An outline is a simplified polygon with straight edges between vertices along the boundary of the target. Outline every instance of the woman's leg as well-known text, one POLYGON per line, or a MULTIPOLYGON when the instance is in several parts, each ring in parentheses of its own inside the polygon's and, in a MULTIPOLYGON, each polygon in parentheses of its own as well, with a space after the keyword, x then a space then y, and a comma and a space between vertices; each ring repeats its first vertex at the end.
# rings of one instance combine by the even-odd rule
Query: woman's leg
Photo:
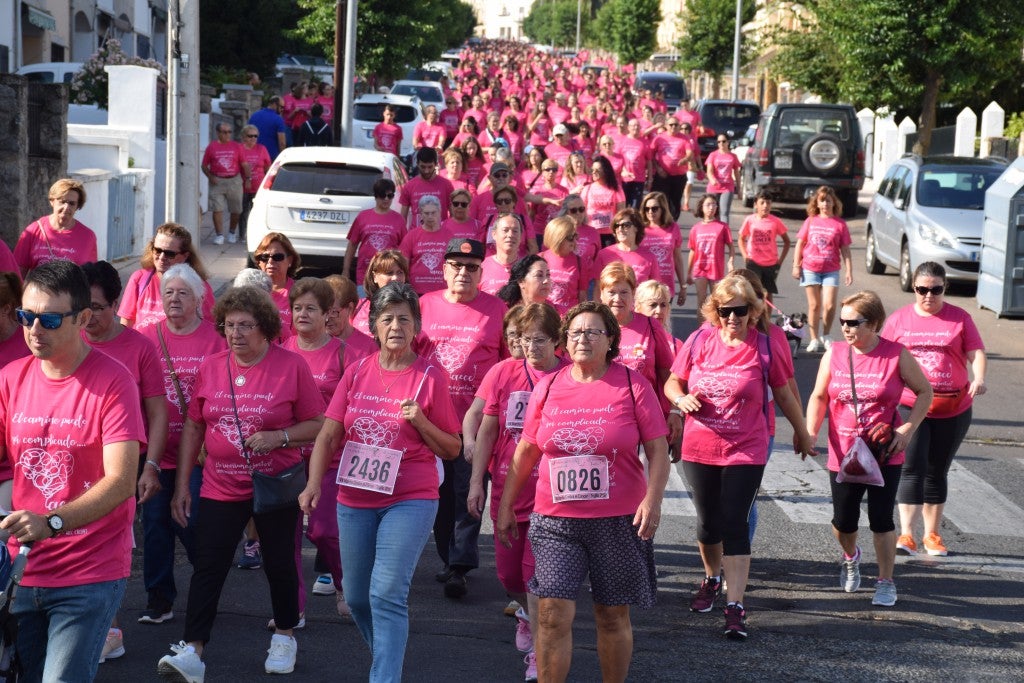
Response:
POLYGON ((928 460, 923 489, 925 535, 939 532, 944 507, 948 494, 948 472, 954 458, 970 427, 973 409, 969 409, 959 415, 949 418, 935 420, 934 433, 931 446, 928 450, 928 460))
POLYGON ((811 341, 817 340, 820 335, 820 330, 822 299, 822 285, 809 285, 804 287, 806 295, 808 307, 808 327, 811 341))
POLYGON ((260 537, 263 559, 263 568, 269 583, 276 632, 290 635, 293 627, 298 624, 300 616, 299 581, 295 558, 295 544, 300 513, 297 505, 282 510, 252 515, 260 537))
POLYGON ((535 649, 537 660, 539 680, 552 683, 561 683, 566 680, 571 664, 573 639, 572 634, 572 625, 575 617, 576 605, 575 601, 558 598, 539 598, 536 622, 538 627, 535 637, 535 649))
POLYGON ((893 520, 893 510, 900 479, 901 465, 883 465, 881 468, 885 486, 871 486, 867 488, 869 525, 874 535, 874 544, 879 568, 878 579, 892 579, 895 561, 896 543, 895 524, 893 520))
POLYGON ((830 286, 824 286, 819 288, 823 301, 824 310, 823 317, 823 335, 829 336, 835 316, 837 307, 838 295, 838 287, 830 286))
POLYGON ((608 606, 594 603, 594 611, 597 634, 597 645, 603 683, 620 683, 626 680, 633 650, 633 636, 630 618, 629 605, 608 606))
POLYGON ((696 309, 696 316, 698 321, 702 321, 703 319, 701 308, 707 296, 709 287, 709 278, 699 277, 694 280, 697 298, 695 303, 696 309))
MULTIPOLYGON (((935 420, 926 417, 913 435, 905 451, 905 460, 902 466, 902 474, 898 490, 897 499, 899 503, 900 533, 913 538, 915 525, 921 514, 924 501, 925 481, 928 467, 929 453, 932 448, 932 430, 935 420)), ((906 417, 907 410, 901 408, 901 412, 906 417)))
POLYGON ((728 582, 727 591, 727 601, 742 603, 749 575, 750 561, 750 552, 749 529, 747 521, 763 475, 764 466, 758 465, 744 465, 724 467, 721 482, 721 510, 723 533, 723 553, 722 562, 728 582))
POLYGON ((335 505, 339 532, 339 548, 341 555, 345 557, 346 569, 342 582, 343 588, 353 619, 365 642, 372 648, 373 638, 373 622, 370 606, 370 582, 375 560, 376 543, 379 521, 378 510, 370 508, 352 508, 339 503, 335 505))
POLYGON ((721 499, 723 467, 704 465, 683 460, 684 473, 697 513, 697 535, 698 545, 706 577, 716 578, 720 575, 723 549, 722 538, 722 503, 721 499))
POLYGON ((336 589, 341 591, 342 567, 338 538, 338 528, 336 502, 338 485, 336 481, 337 468, 330 468, 325 474, 322 481, 320 503, 309 516, 306 534, 309 539, 318 549, 332 576, 336 589))

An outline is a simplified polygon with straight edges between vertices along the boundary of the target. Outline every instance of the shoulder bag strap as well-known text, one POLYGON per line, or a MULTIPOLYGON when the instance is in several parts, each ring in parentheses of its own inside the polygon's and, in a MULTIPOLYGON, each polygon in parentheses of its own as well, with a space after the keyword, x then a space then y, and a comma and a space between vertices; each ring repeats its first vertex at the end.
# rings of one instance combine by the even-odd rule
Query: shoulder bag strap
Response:
POLYGON ((174 386, 178 402, 179 408, 183 417, 185 417, 187 412, 187 406, 176 371, 170 358, 168 350, 161 327, 162 323, 158 322, 156 325, 157 333, 160 344, 163 357, 174 386))
POLYGON ((39 226, 41 234, 43 238, 49 254, 50 258, 54 260, 55 256, 50 241, 46 232, 46 227, 42 218, 37 221, 37 223, 39 226))
POLYGON ((850 378, 852 398, 854 406, 855 417, 859 424, 860 418, 859 406, 855 388, 852 346, 848 346, 849 357, 848 355, 849 364, 850 378))
POLYGON ((226 357, 228 383, 231 395, 232 406, 235 418, 235 423, 239 438, 239 444, 247 465, 251 477, 254 471, 250 455, 241 429, 234 388, 234 381, 231 376, 230 365, 230 361, 231 353, 229 352, 226 357))

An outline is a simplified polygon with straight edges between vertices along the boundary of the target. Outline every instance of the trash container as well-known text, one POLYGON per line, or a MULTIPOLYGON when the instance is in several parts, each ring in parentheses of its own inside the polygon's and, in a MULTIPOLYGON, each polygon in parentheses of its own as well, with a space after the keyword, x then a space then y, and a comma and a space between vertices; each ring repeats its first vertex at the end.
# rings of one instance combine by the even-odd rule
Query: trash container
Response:
POLYGON ((976 296, 979 306, 994 311, 999 317, 1024 316, 1024 156, 1015 160, 985 194, 985 212, 979 279, 976 296))

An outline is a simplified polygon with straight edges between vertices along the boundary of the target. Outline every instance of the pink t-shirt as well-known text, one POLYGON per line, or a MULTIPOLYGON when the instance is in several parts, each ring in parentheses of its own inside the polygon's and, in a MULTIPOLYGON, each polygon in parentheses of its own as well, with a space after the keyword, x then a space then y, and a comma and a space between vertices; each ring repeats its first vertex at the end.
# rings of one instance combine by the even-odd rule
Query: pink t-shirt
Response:
MULTIPOLYGON (((106 354, 121 364, 127 369, 138 386, 141 399, 162 396, 164 392, 162 380, 161 360, 153 343, 141 333, 129 328, 123 328, 120 334, 111 340, 100 342, 91 342, 82 331, 82 339, 93 348, 106 354)), ((148 416, 143 409, 143 423, 148 435, 148 416)))
MULTIPOLYGON (((857 399, 861 416, 859 426, 854 411, 850 378, 848 346, 845 341, 837 341, 832 344, 830 370, 831 376, 828 386, 828 469, 837 473, 842 458, 865 427, 879 422, 890 424, 895 430, 903 421, 896 409, 905 386, 899 371, 899 356, 904 347, 900 344, 880 337, 877 346, 866 354, 854 352, 853 357, 857 399)), ((904 451, 889 457, 885 465, 898 465, 904 462, 904 451)))
MULTIPOLYGON (((888 317, 880 335, 905 346, 918 362, 935 391, 944 392, 965 391, 956 415, 964 412, 972 406, 973 399, 966 391, 970 382, 967 370, 967 354, 972 351, 984 350, 984 345, 974 321, 966 311, 945 302, 939 312, 933 315, 920 315, 912 304, 900 308, 888 317)), ((909 406, 915 402, 915 395, 908 387, 902 393, 901 404, 909 406)))
MULTIPOLYGON (((530 367, 526 360, 509 358, 490 368, 484 378, 476 396, 485 401, 483 415, 498 417, 498 433, 491 455, 488 471, 491 476, 491 518, 496 520, 501 498, 515 451, 522 434, 522 422, 517 427, 515 421, 524 419, 529 395, 539 380, 566 365, 567 360, 559 358, 554 368, 546 372, 530 367), (511 426, 509 422, 509 405, 513 392, 517 392, 517 402, 512 407, 511 426)), ((534 508, 534 496, 539 470, 535 467, 526 483, 520 490, 514 505, 514 511, 517 522, 526 522, 534 508)))
POLYGON ((508 284, 511 270, 512 262, 506 265, 498 262, 496 256, 487 256, 482 265, 482 275, 479 287, 481 291, 494 295, 505 285, 508 284))
MULTIPOLYGON (((539 203, 530 203, 533 211, 533 230, 535 235, 543 235, 545 229, 549 221, 557 214, 560 209, 560 205, 555 205, 543 202, 539 203)), ((532 194, 549 199, 563 200, 568 194, 567 189, 559 185, 555 185, 549 189, 540 184, 531 191, 532 194)))
POLYGON ((292 318, 291 307, 289 297, 290 290, 294 284, 294 280, 288 277, 284 288, 274 289, 269 293, 278 310, 281 321, 280 341, 286 339, 293 334, 292 325, 292 318))
POLYGON ((420 199, 425 196, 432 196, 438 199, 441 207, 441 220, 447 218, 450 196, 454 189, 450 181, 436 174, 429 182, 418 176, 410 180, 401 188, 399 198, 399 206, 409 207, 409 227, 419 227, 418 208, 420 199))
POLYGON ((354 329, 344 341, 345 346, 344 359, 346 369, 351 364, 363 357, 371 355, 379 350, 378 346, 372 337, 359 329, 354 329))
MULTIPOLYGON (((722 339, 719 328, 701 327, 689 337, 675 358, 671 373, 687 383, 689 393, 697 393, 701 403, 701 409, 685 416, 681 457, 688 461, 717 466, 734 465, 764 465, 767 461, 769 431, 765 403, 764 371, 758 345, 759 332, 750 328, 744 341, 736 346, 729 346, 722 339)), ((777 350, 773 349, 767 375, 769 387, 783 386, 788 382, 785 366, 777 350)))
POLYGON ((817 273, 828 273, 840 270, 842 248, 850 245, 852 240, 846 222, 840 218, 819 216, 807 217, 798 233, 797 239, 804 242, 802 254, 802 268, 817 273))
POLYGON ((766 267, 770 267, 778 264, 778 253, 777 238, 787 234, 787 229, 784 223, 776 216, 769 214, 762 219, 755 214, 751 214, 745 219, 739 233, 739 238, 744 243, 748 258, 759 265, 766 267))
POLYGON ((386 124, 382 122, 377 125, 373 130, 373 137, 377 145, 385 151, 390 152, 396 156, 400 154, 400 150, 403 134, 401 127, 395 124, 386 124))
POLYGON ((470 302, 450 303, 445 297, 446 291, 435 291, 421 297, 422 330, 415 343, 415 350, 432 364, 438 365, 448 373, 453 404, 460 419, 467 411, 486 371, 500 360, 503 340, 502 323, 507 308, 499 298, 480 291, 470 302))
POLYGON ((611 263, 622 262, 631 266, 635 273, 638 283, 650 279, 661 280, 661 274, 655 256, 647 249, 645 244, 641 244, 635 251, 627 251, 619 248, 619 244, 613 244, 599 251, 594 268, 594 277, 599 278, 602 270, 611 263))
MULTIPOLYGON (((681 250, 683 241, 682 232, 678 225, 673 222, 664 227, 652 224, 645 227, 644 237, 641 246, 646 249, 653 255, 658 267, 658 280, 668 286, 672 297, 675 297, 676 287, 675 283, 676 263, 675 258, 676 250, 681 250)), ((685 282, 680 285, 685 287, 685 282)))
POLYGON ((654 157, 655 163, 659 166, 669 175, 674 176, 685 175, 688 170, 689 164, 679 164, 693 148, 688 136, 664 134, 657 136, 652 142, 651 147, 654 157))
POLYGON ((560 316, 564 315, 567 311, 580 302, 580 293, 585 297, 589 281, 588 273, 583 264, 583 260, 574 252, 564 257, 546 248, 540 255, 548 265, 551 277, 551 291, 547 300, 558 312, 560 316))
MULTIPOLYGON (((171 333, 165 320, 159 323, 170 361, 175 371, 186 407, 190 404, 195 391, 196 379, 200 365, 210 356, 226 350, 226 342, 217 332, 212 322, 203 320, 194 332, 184 335, 171 333)), ((177 469, 177 457, 185 416, 181 411, 179 398, 158 338, 157 325, 150 325, 140 333, 152 342, 159 354, 163 393, 167 401, 168 427, 167 442, 163 458, 159 464, 162 469, 177 469)))
POLYGON ((370 300, 365 298, 358 301, 351 318, 351 324, 358 332, 365 333, 372 338, 371 332, 369 328, 369 320, 370 300))
POLYGON ((594 182, 585 186, 580 193, 581 198, 586 206, 588 222, 596 228, 602 234, 611 234, 610 226, 612 219, 619 207, 625 203, 625 196, 621 187, 614 190, 600 183, 594 182))
POLYGON ((0 240, 0 272, 14 272, 21 280, 21 275, 19 267, 13 253, 4 241, 0 240))
POLYGON ((710 153, 707 158, 706 164, 711 170, 708 179, 707 191, 710 193, 735 192, 735 184, 734 171, 740 169, 741 165, 737 157, 731 152, 722 152, 717 150, 710 153))
POLYGON ((435 455, 423 440, 418 430, 401 417, 400 402, 407 398, 414 398, 433 425, 450 434, 459 433, 461 425, 452 404, 444 371, 419 357, 407 369, 397 372, 380 369, 378 353, 365 358, 347 370, 325 413, 327 417, 344 425, 346 441, 403 451, 392 495, 343 485, 338 487, 337 502, 351 507, 364 508, 379 508, 401 501, 419 499, 437 499, 439 483, 435 455))
MULTIPOLYGON (((298 347, 298 335, 288 338, 282 345, 282 348, 297 354, 305 361, 321 394, 324 406, 329 404, 343 375, 343 371, 347 349, 342 349, 341 341, 332 337, 328 342, 318 349, 310 350, 304 350, 298 347)), ((340 461, 341 449, 332 458, 329 469, 336 469, 340 461)), ((308 459, 312 452, 312 445, 306 445, 302 447, 303 457, 308 459)))
POLYGON ((644 140, 627 136, 619 141, 616 146, 622 155, 624 162, 621 178, 627 182, 645 182, 647 178, 647 167, 653 157, 650 148, 644 140))
MULTIPOLYGON (((132 273, 123 291, 119 308, 117 312, 118 316, 130 321, 131 327, 140 331, 166 318, 162 300, 160 277, 153 269, 141 269, 132 273)), ((214 294, 208 282, 204 281, 204 293, 201 315, 204 320, 213 320, 214 294)))
MULTIPOLYGON (((0 369, 13 361, 26 356, 30 355, 30 351, 26 344, 23 329, 18 326, 6 340, 0 341, 0 369)), ((1 477, 0 481, 4 481, 1 477)))
MULTIPOLYGON (((674 358, 670 336, 661 323, 645 315, 634 312, 631 320, 628 324, 619 326, 621 330, 620 351, 615 361, 644 376, 654 386, 659 386, 664 383, 658 381, 657 372, 660 368, 667 374, 672 367, 674 358)), ((669 406, 666 401, 662 401, 667 412, 669 406)))
POLYGON ((593 518, 633 515, 646 494, 647 485, 643 465, 639 457, 639 444, 668 435, 668 429, 655 390, 644 377, 613 362, 599 380, 582 384, 571 377, 571 369, 566 367, 540 380, 530 400, 522 438, 541 449, 534 511, 544 515, 578 518, 593 518), (582 455, 605 456, 608 466, 608 498, 554 503, 551 482, 551 460, 582 455))
POLYGON ((462 117, 462 113, 458 108, 452 109, 445 108, 439 111, 438 118, 439 123, 445 128, 446 136, 449 139, 453 138, 458 132, 459 124, 462 117))
POLYGON ((410 274, 409 283, 420 296, 446 287, 443 275, 443 262, 448 243, 455 235, 443 228, 433 232, 429 232, 420 227, 410 231, 402 240, 400 250, 409 263, 410 274))
POLYGON ((479 241, 485 241, 480 223, 475 218, 468 218, 464 221, 460 222, 453 217, 449 217, 442 222, 441 226, 443 231, 449 232, 453 238, 462 238, 475 239, 479 241))
POLYGON ((234 177, 242 171, 242 164, 246 162, 243 151, 244 147, 241 143, 233 141, 226 142, 212 141, 204 152, 201 164, 204 168, 208 168, 213 175, 219 177, 234 177))
POLYGON ((267 170, 272 162, 270 158, 268 150, 261 144, 257 143, 251 149, 242 145, 242 152, 244 160, 250 165, 251 172, 250 179, 244 183, 244 192, 252 194, 255 194, 263 180, 267 170))
POLYGON ((725 245, 732 244, 731 232, 728 226, 720 221, 712 221, 708 223, 699 222, 691 227, 688 240, 688 246, 692 255, 692 262, 689 276, 693 278, 703 277, 715 282, 725 276, 725 245))
MULTIPOLYGON (((45 514, 77 498, 105 476, 102 451, 105 445, 135 441, 146 444, 137 386, 123 365, 100 352, 90 351, 71 376, 55 380, 44 376, 40 361, 30 356, 10 363, 0 374, 0 408, 5 456, 14 468, 12 508, 45 514)), ((25 587, 67 587, 127 578, 130 572, 135 499, 131 495, 103 517, 88 524, 35 544, 21 584, 25 587)), ((7 542, 11 553, 16 555, 21 545, 13 537, 7 542)))
POLYGON ((414 127, 413 140, 413 144, 414 148, 418 149, 422 147, 437 148, 441 147, 446 135, 446 128, 440 123, 431 124, 426 121, 421 121, 414 127))
MULTIPOLYGON (((208 357, 199 369, 194 396, 188 407, 188 418, 204 427, 207 456, 204 466, 201 497, 220 501, 243 501, 252 498, 252 482, 241 441, 257 432, 286 429, 323 413, 325 405, 304 359, 271 343, 265 355, 256 365, 244 369, 245 386, 237 387, 233 381, 240 373, 230 350, 208 357), (232 404, 233 389, 238 415, 237 422, 232 404)), ((300 447, 272 449, 268 454, 249 453, 254 470, 274 476, 301 461, 300 447)))
POLYGON ((348 242, 358 244, 356 264, 356 282, 363 282, 369 262, 377 253, 386 249, 397 249, 406 233, 405 220, 397 211, 389 210, 382 214, 372 208, 361 211, 354 220, 348 235, 348 242))
POLYGON ((582 262, 584 274, 588 281, 596 277, 594 269, 598 255, 602 248, 600 235, 595 227, 585 224, 580 224, 577 228, 576 254, 580 256, 582 262))
POLYGON ((14 257, 19 267, 26 272, 42 264, 55 259, 67 259, 79 265, 97 260, 97 241, 95 233, 77 220, 69 230, 61 231, 52 229, 48 216, 35 221, 25 228, 19 238, 14 251, 14 257))

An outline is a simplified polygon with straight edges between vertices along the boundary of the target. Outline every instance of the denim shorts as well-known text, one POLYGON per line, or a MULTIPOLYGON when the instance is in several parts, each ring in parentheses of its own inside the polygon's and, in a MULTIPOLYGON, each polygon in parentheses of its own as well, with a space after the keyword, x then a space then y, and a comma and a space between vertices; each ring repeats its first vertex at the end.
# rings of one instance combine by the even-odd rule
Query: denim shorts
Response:
POLYGON ((839 277, 840 271, 838 270, 822 273, 811 271, 807 269, 802 269, 800 284, 803 287, 816 285, 818 286, 839 287, 839 277))

